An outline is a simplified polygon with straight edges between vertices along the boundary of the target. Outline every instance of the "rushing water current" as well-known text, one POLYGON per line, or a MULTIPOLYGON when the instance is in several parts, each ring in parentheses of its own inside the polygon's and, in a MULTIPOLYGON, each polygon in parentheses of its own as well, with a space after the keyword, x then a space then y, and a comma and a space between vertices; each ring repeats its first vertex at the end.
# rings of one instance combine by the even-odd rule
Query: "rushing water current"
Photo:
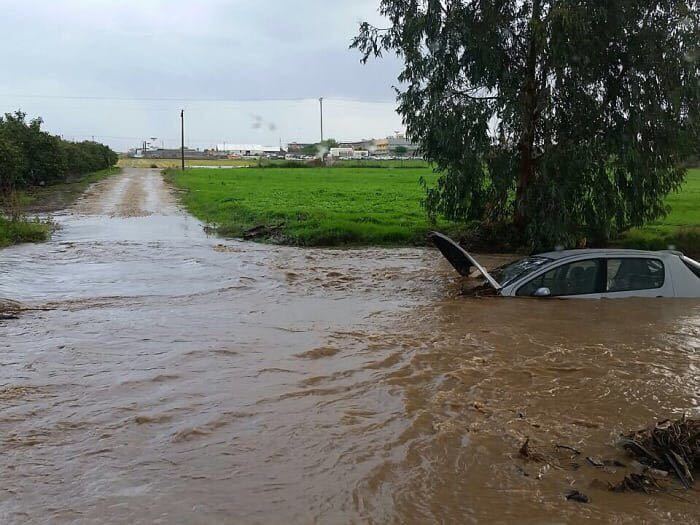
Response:
POLYGON ((331 250, 278 247, 208 238, 200 223, 181 209, 157 171, 132 169, 94 185, 75 206, 54 218, 62 226, 50 242, 0 250, 0 297, 19 301, 29 308, 16 319, 0 321, 0 523, 387 523, 640 521, 697 523, 700 507, 699 489, 652 495, 608 492, 602 484, 621 480, 629 469, 591 466, 586 456, 630 461, 616 445, 620 432, 640 428, 657 419, 700 414, 700 302, 663 300, 577 301, 471 298, 460 295, 460 282, 435 251, 426 249, 331 250), (526 460, 517 453, 527 437, 549 461, 526 460), (574 488, 590 496, 589 504, 566 501, 565 494, 574 488))

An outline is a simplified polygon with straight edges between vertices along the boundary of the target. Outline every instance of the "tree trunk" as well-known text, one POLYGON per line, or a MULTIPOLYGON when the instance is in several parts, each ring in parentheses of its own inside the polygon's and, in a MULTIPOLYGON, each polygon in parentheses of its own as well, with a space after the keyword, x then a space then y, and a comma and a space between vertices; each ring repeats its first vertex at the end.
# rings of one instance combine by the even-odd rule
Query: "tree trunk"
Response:
POLYGON ((527 191, 535 176, 535 165, 534 154, 535 132, 537 122, 537 97, 538 93, 537 78, 537 61, 539 52, 536 33, 541 13, 541 0, 533 0, 533 9, 530 24, 528 51, 521 95, 522 115, 521 119, 522 127, 518 147, 520 157, 518 182, 516 190, 514 224, 518 232, 523 236, 529 217, 529 212, 527 204, 527 191))

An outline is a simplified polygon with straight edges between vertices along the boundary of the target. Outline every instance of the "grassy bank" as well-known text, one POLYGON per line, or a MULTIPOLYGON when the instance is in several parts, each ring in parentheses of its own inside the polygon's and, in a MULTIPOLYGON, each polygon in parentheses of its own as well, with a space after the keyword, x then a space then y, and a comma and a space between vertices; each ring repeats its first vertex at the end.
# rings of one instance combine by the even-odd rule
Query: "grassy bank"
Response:
POLYGON ((184 190, 183 202, 196 217, 215 226, 217 232, 226 236, 255 238, 305 246, 353 245, 402 245, 423 244, 428 230, 434 227, 449 229, 447 224, 430 225, 420 203, 424 192, 419 183, 421 176, 431 183, 436 177, 430 168, 416 168, 265 168, 214 171, 207 169, 192 169, 181 173, 175 170, 167 172, 176 186, 184 190))
POLYGON ((19 196, 21 206, 25 213, 50 213, 68 207, 93 183, 97 182, 120 172, 122 168, 111 168, 92 173, 84 176, 70 178, 67 182, 60 183, 43 187, 34 187, 20 192, 19 196))
POLYGON ((0 216, 0 248, 16 244, 27 242, 40 242, 44 241, 49 237, 51 230, 51 225, 45 221, 20 219, 18 220, 10 220, 0 216))
POLYGON ((37 187, 18 192, 18 203, 23 212, 21 218, 12 220, 5 217, 0 208, 0 247, 4 247, 25 242, 41 242, 48 239, 52 230, 52 224, 49 220, 31 219, 26 218, 26 214, 50 213, 64 208, 70 205, 93 183, 120 172, 120 168, 112 168, 71 179, 67 182, 60 183, 44 187, 37 187))
POLYGON ((621 237, 619 244, 625 247, 649 249, 665 249, 670 246, 674 246, 678 249, 695 256, 700 256, 700 169, 695 168, 688 171, 686 182, 678 193, 674 193, 668 196, 667 203, 670 207, 670 214, 641 228, 631 230, 621 237))

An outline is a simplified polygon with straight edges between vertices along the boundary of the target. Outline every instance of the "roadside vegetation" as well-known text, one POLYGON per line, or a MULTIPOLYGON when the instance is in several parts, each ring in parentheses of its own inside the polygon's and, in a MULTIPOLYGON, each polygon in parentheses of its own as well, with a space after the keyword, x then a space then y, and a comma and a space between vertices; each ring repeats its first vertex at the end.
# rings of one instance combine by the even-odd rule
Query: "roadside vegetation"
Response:
MULTIPOLYGON (((214 168, 219 167, 227 168, 232 167, 299 167, 307 168, 321 161, 316 161, 256 158, 242 158, 240 159, 186 159, 185 164, 187 168, 203 166, 214 168)), ((410 158, 403 159, 390 159, 337 160, 329 167, 379 168, 429 167, 431 165, 422 159, 410 158)), ((177 168, 181 166, 181 159, 150 159, 121 157, 118 162, 118 167, 141 168, 156 168, 160 169, 177 168)))
POLYGON ((430 168, 349 168, 345 169, 329 168, 252 168, 237 170, 188 169, 184 173, 169 169, 168 176, 183 193, 183 203, 199 219, 212 225, 216 232, 222 235, 306 246, 362 245, 411 245, 424 244, 427 233, 432 227, 452 231, 454 224, 444 222, 431 225, 420 203, 425 194, 420 182, 421 178, 431 185, 437 177, 430 168))
POLYGON ((0 216, 0 248, 25 242, 41 242, 47 240, 51 231, 51 224, 47 222, 36 219, 32 220, 22 219, 13 219, 0 216))
POLYGON ((70 203, 92 182, 109 174, 118 159, 116 153, 104 145, 87 141, 78 143, 67 141, 41 130, 41 117, 28 121, 25 113, 18 111, 0 118, 0 246, 25 242, 37 242, 47 239, 51 230, 51 225, 45 221, 27 219, 25 205, 33 206, 33 211, 52 211, 70 203))
MULTIPOLYGON (((124 168, 154 168, 163 169, 180 167, 181 163, 181 159, 160 159, 138 158, 120 157, 117 166, 124 168)), ((241 167, 254 166, 256 162, 250 159, 186 159, 186 166, 207 166, 216 167, 220 166, 229 167, 241 167)))

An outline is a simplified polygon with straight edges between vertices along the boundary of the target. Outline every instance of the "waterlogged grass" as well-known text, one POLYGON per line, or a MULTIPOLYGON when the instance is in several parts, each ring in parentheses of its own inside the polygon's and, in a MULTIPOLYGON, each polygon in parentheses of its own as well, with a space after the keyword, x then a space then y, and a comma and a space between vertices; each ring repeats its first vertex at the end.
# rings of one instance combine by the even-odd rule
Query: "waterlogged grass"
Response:
POLYGON ((27 213, 50 213, 69 206, 93 183, 120 172, 120 168, 111 168, 75 178, 70 181, 44 187, 37 187, 17 192, 9 207, 15 211, 19 211, 20 218, 11 220, 7 217, 14 214, 0 207, 0 248, 15 244, 27 242, 43 242, 50 237, 53 225, 50 220, 28 219, 22 216, 27 213))
POLYGON ((5 247, 11 245, 27 242, 40 242, 44 241, 49 237, 51 230, 50 224, 44 221, 36 220, 11 220, 0 216, 0 247, 5 247))
POLYGON ((665 217, 644 226, 627 232, 620 240, 620 244, 626 247, 648 249, 665 249, 671 246, 695 256, 700 256, 700 169, 690 169, 687 175, 686 181, 680 191, 669 195, 666 201, 670 208, 670 213, 665 217))
POLYGON ((432 228, 451 229, 449 224, 430 225, 421 204, 424 192, 418 181, 423 177, 430 183, 435 181, 436 175, 427 167, 413 168, 251 168, 235 170, 190 169, 183 173, 173 170, 167 172, 176 185, 183 190, 183 202, 192 213, 203 221, 214 225, 218 233, 238 238, 256 227, 257 238, 290 244, 309 246, 355 245, 407 245, 424 244, 427 232, 432 228))

